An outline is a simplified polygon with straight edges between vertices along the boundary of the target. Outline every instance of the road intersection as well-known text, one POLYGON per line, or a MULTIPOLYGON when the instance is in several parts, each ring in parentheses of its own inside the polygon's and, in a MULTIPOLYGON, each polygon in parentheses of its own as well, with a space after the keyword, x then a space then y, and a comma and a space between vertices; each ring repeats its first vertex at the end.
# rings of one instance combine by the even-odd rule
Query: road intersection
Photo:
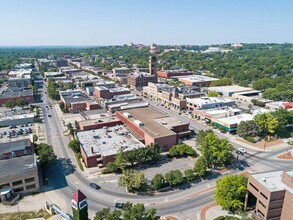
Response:
MULTIPOLYGON (((215 188, 214 188, 217 178, 210 179, 191 186, 186 189, 181 189, 171 192, 154 195, 144 195, 124 194, 106 190, 105 189, 93 190, 89 185, 90 182, 80 170, 74 168, 78 167, 72 151, 68 147, 68 139, 62 135, 64 131, 59 114, 54 107, 47 112, 46 106, 52 104, 45 92, 46 88, 44 86, 43 97, 43 105, 40 106, 44 112, 45 124, 44 122, 46 140, 48 144, 53 145, 56 154, 58 158, 58 162, 56 166, 50 168, 47 173, 50 185, 52 190, 58 190, 58 196, 69 204, 74 191, 79 189, 87 196, 90 214, 102 208, 108 207, 113 208, 116 202, 123 202, 130 201, 134 203, 142 203, 149 207, 156 208, 159 215, 178 214, 183 213, 188 210, 198 210, 203 206, 212 202, 214 196, 215 188), (46 117, 50 113, 52 117, 46 117)), ((288 147, 282 149, 271 151, 260 151, 249 148, 245 148, 249 154, 245 157, 240 158, 239 165, 243 164, 242 168, 252 172, 293 169, 293 161, 285 161, 276 159, 277 155, 289 149, 288 147)), ((196 131, 209 129, 209 128, 192 120, 188 116, 180 115, 170 109, 161 108, 153 101, 149 102, 156 108, 183 121, 189 121, 191 128, 196 131)), ((237 168, 230 170, 223 174, 231 173, 234 174, 243 172, 237 168)), ((229 140, 236 147, 244 147, 227 136, 229 140)), ((220 138, 227 138, 225 134, 217 132, 220 138)))

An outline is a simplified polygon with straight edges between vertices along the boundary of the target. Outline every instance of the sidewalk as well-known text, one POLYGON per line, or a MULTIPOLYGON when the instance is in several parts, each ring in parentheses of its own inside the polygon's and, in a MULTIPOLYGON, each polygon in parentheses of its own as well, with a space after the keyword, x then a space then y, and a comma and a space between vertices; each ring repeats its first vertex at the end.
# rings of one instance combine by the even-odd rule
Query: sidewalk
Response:
POLYGON ((201 209, 200 219, 203 220, 212 220, 220 216, 227 216, 239 217, 240 219, 240 216, 236 215, 229 214, 228 211, 222 209, 221 206, 217 205, 217 203, 215 202, 212 203, 206 206, 201 209))

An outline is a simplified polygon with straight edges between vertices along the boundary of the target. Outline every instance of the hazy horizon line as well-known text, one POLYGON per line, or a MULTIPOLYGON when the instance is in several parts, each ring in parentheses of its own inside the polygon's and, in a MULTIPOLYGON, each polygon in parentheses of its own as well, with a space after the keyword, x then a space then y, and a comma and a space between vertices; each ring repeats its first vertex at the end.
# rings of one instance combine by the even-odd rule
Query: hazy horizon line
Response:
MULTIPOLYGON (((123 44, 112 44, 90 45, 92 44, 86 45, 0 45, 0 48, 31 48, 35 47, 48 48, 58 48, 56 47, 63 48, 82 48, 101 47, 121 46, 129 45, 128 44, 130 43, 127 43, 123 44)), ((224 45, 236 43, 243 44, 280 44, 278 45, 285 44, 293 44, 293 42, 282 42, 284 43, 276 42, 261 42, 263 43, 257 42, 252 42, 248 43, 240 42, 232 42, 234 43, 228 42, 230 43, 222 43, 202 44, 157 44, 155 45, 162 46, 205 46, 220 45, 224 45)), ((151 44, 136 43, 132 43, 135 45, 141 44, 142 45, 148 46, 151 44)))

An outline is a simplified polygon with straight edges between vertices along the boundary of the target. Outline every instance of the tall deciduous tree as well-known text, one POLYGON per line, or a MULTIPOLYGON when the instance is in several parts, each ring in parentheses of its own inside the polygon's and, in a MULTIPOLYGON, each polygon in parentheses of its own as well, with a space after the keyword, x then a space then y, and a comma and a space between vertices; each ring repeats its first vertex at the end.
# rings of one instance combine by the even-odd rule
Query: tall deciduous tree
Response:
POLYGON ((181 184, 183 181, 183 174, 179 171, 181 170, 171 170, 170 172, 166 173, 164 177, 165 177, 166 182, 171 186, 175 186, 181 184))
POLYGON ((49 145, 42 143, 37 146, 37 152, 39 160, 41 165, 45 167, 53 165, 55 165, 57 158, 53 150, 53 147, 49 145))
POLYGON ((237 134, 241 137, 246 137, 251 136, 249 137, 254 137, 259 133, 259 129, 257 124, 256 121, 252 120, 248 121, 241 121, 237 127, 237 134))
POLYGON ((208 166, 207 168, 207 162, 205 157, 204 156, 200 156, 196 162, 194 167, 194 171, 196 172, 199 177, 201 177, 205 176, 208 166))
POLYGON ((68 143, 68 147, 72 149, 74 152, 79 153, 80 151, 80 142, 76 139, 73 140, 68 143))
POLYGON ((254 120, 255 120, 258 126, 264 133, 266 136, 269 132, 269 134, 274 134, 279 125, 279 124, 278 120, 271 114, 269 113, 266 113, 262 114, 258 114, 254 116, 254 120))
POLYGON ((125 187, 129 192, 133 192, 138 191, 142 189, 146 186, 146 180, 143 172, 138 172, 133 170, 127 169, 129 170, 124 170, 122 175, 120 176, 119 180, 119 184, 125 187))
POLYGON ((240 175, 227 175, 221 179, 217 180, 216 186, 216 190, 215 199, 216 201, 223 209, 233 211, 238 210, 243 208, 244 204, 245 196, 247 188, 247 178, 240 175))
POLYGON ((163 175, 161 174, 156 174, 151 181, 151 187, 155 190, 157 190, 163 188, 165 184, 165 179, 163 175))

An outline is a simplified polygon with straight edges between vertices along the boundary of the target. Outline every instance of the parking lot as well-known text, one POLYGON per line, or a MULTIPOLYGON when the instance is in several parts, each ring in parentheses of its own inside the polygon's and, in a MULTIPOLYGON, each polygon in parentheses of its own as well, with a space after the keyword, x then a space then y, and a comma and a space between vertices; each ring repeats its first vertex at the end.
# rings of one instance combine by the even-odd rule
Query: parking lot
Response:
POLYGON ((30 135, 33 133, 32 124, 23 124, 25 125, 13 126, 0 128, 0 142, 7 142, 12 140, 16 140, 26 138, 24 137, 30 138, 30 135))

